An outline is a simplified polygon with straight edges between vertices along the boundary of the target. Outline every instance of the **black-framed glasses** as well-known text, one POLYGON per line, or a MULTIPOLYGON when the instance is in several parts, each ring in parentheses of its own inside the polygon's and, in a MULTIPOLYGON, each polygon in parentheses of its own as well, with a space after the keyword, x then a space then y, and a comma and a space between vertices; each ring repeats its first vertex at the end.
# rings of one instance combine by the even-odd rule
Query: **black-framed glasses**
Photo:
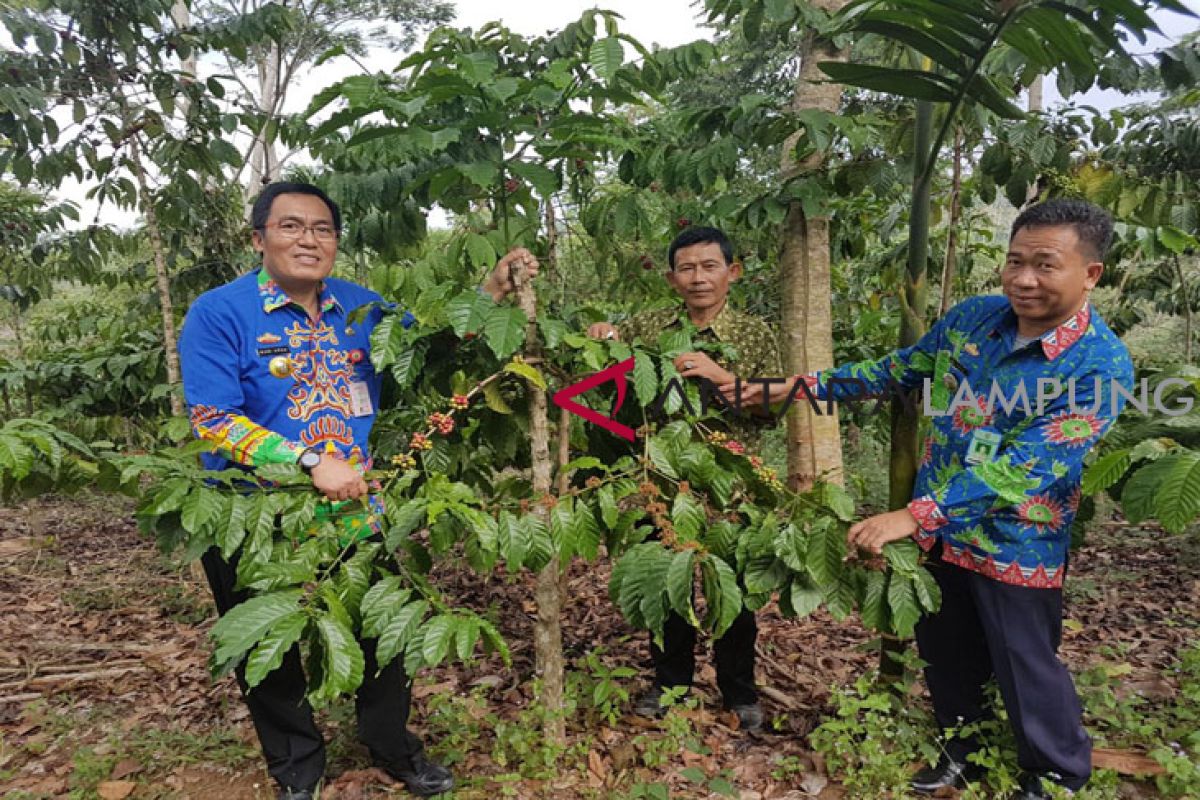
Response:
POLYGON ((335 241, 340 233, 331 225, 324 223, 319 223, 312 225, 306 225, 296 220, 285 220, 278 223, 268 223, 263 227, 275 229, 284 239, 299 240, 310 230, 313 234, 314 238, 322 242, 328 242, 335 241))

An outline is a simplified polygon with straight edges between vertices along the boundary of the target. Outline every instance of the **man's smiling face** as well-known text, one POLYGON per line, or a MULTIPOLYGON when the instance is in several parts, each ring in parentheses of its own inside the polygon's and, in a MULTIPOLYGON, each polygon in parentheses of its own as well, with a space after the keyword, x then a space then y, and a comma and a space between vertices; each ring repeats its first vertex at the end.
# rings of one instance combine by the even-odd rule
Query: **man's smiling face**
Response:
POLYGON ((1019 321, 1022 335, 1039 335, 1065 322, 1081 308, 1099 279, 1103 266, 1080 240, 1077 230, 1071 225, 1041 225, 1021 228, 1011 239, 1005 265, 1001 276, 1003 289, 1019 321))
POLYGON ((288 193, 274 197, 265 229, 253 231, 253 248, 262 254, 264 267, 272 278, 287 292, 307 292, 319 285, 332 271, 337 247, 336 236, 327 240, 319 239, 311 229, 323 227, 333 231, 334 223, 330 208, 318 197, 306 194, 288 193), (288 238, 280 229, 280 225, 298 225, 307 227, 298 238, 288 238))

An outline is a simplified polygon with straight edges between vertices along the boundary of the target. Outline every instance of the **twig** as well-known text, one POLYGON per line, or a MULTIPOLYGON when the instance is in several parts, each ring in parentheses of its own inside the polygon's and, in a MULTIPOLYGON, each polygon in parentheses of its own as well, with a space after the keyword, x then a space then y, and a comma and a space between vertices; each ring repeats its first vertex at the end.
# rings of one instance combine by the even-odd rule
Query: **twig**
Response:
POLYGON ((0 696, 0 705, 8 703, 20 703, 33 701, 44 698, 41 693, 27 693, 7 696, 0 696))
POLYGON ((0 690, 9 689, 19 689, 38 686, 48 687, 63 684, 70 684, 101 679, 116 678, 133 672, 146 671, 147 667, 139 665, 114 669, 104 669, 87 672, 71 673, 60 675, 49 675, 26 680, 4 683, 0 684, 0 690))

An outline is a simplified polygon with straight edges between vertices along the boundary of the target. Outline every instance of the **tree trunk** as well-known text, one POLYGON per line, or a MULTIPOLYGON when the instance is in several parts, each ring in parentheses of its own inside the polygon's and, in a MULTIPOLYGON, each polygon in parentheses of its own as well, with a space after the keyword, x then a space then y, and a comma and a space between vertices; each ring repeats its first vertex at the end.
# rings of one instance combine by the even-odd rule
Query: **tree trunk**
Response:
MULTIPOLYGON (((801 202, 791 202, 784 225, 780 265, 782 288, 782 322, 785 371, 791 376, 833 366, 829 216, 806 214, 801 202)), ((788 417, 788 483, 797 490, 808 490, 818 478, 841 484, 843 480, 842 450, 836 413, 817 415, 808 403, 794 403, 788 417)), ((817 109, 837 113, 842 93, 841 85, 828 81, 816 65, 823 61, 845 61, 848 52, 836 48, 830 40, 809 34, 801 50, 801 70, 796 82, 791 110, 817 109)), ((827 155, 820 151, 797 163, 793 152, 800 135, 799 131, 786 141, 780 169, 785 181, 821 168, 827 155)), ((837 13, 849 0, 827 0, 819 6, 831 13, 837 13)))
MULTIPOLYGON (((927 269, 930 207, 930 188, 936 163, 932 148, 933 105, 926 101, 919 101, 916 108, 914 156, 914 175, 910 219, 906 275, 901 294, 901 318, 899 348, 907 347, 916 343, 925 332, 925 314, 927 295, 926 273, 927 269)), ((920 417, 914 412, 909 412, 898 398, 891 403, 891 446, 889 470, 889 508, 894 509, 904 508, 911 499, 918 465, 920 417)), ((889 656, 906 648, 906 641, 884 635, 880 655, 880 674, 884 679, 893 681, 902 676, 903 668, 900 662, 889 656)))
POLYGON ((166 265, 165 250, 152 198, 143 166, 138 136, 134 135, 130 140, 131 161, 134 169, 154 259, 156 282, 160 305, 165 360, 169 389, 170 410, 173 416, 183 416, 184 411, 182 399, 180 395, 181 377, 176 340, 173 305, 170 294, 170 283, 166 265))
MULTIPOLYGON (((1028 97, 1028 111, 1035 114, 1044 110, 1044 75, 1038 75, 1030 85, 1028 97)), ((1039 192, 1036 178, 1027 189, 1025 205, 1036 201, 1039 192)))
MULTIPOLYGON (((21 318, 21 308, 14 303, 14 312, 12 328, 18 360, 22 363, 27 365, 24 345, 23 328, 21 318)), ((22 382, 25 401, 26 415, 32 417, 34 412, 34 393, 29 380, 25 378, 22 382)), ((8 403, 7 391, 5 397, 6 407, 8 403)))
MULTIPOLYGON (((186 0, 175 0, 170 13, 173 24, 177 30, 183 30, 190 27, 190 13, 186 0)), ((188 57, 181 59, 181 71, 189 75, 194 79, 197 74, 197 60, 195 56, 195 51, 191 51, 188 57)), ((177 101, 177 107, 185 121, 188 114, 189 102, 185 97, 177 101)))
POLYGON ((947 312, 953 301, 953 284, 956 276, 957 262, 958 229, 961 216, 962 130, 956 127, 955 134, 953 169, 947 244, 942 274, 941 289, 940 317, 947 312))
MULTIPOLYGON (((544 709, 543 734, 548 743, 559 744, 565 743, 565 725, 563 709, 564 663, 560 617, 563 599, 560 577, 560 561, 556 554, 537 576, 535 592, 537 611, 534 633, 536 671, 541 680, 541 699, 544 709)), ((546 391, 530 383, 530 405, 529 410, 532 472, 532 487, 536 500, 530 512, 539 516, 545 525, 549 526, 549 508, 541 500, 552 495, 552 466, 549 444, 550 438, 546 391)), ((528 321, 525 351, 527 360, 540 359, 543 353, 537 330, 537 298, 532 284, 514 267, 514 280, 517 284, 518 302, 528 321)))
POLYGON ((264 185, 278 179, 279 162, 272 130, 278 111, 280 84, 281 54, 277 43, 271 42, 260 54, 257 65, 260 92, 259 109, 263 116, 263 122, 256 136, 250 152, 250 173, 246 190, 246 212, 249 213, 253 201, 264 185))
POLYGON ((1173 261, 1180 284, 1180 296, 1182 300, 1185 331, 1185 363, 1190 365, 1192 361, 1193 349, 1193 314, 1185 275, 1178 254, 1173 254, 1173 261))
POLYGON ((1044 108, 1044 75, 1037 75, 1029 87, 1028 106, 1029 112, 1041 112, 1044 108))

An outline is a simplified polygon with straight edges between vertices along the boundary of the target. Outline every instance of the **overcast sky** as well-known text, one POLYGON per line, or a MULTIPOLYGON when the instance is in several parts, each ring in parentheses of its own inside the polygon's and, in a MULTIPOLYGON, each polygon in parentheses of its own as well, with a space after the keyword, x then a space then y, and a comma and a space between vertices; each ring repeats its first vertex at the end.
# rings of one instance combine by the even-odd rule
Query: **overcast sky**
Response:
MULTIPOLYGON (((616 12, 623 18, 619 28, 648 46, 654 44, 669 47, 711 36, 711 30, 702 24, 698 0, 609 0, 598 6, 616 12)), ((580 17, 586 9, 598 7, 595 0, 562 0, 527 2, 498 2, 494 0, 458 0, 455 26, 477 28, 488 22, 497 19, 519 34, 533 35, 559 29, 580 17)), ((356 73, 359 69, 346 58, 312 72, 292 91, 285 112, 299 111, 318 90, 341 78, 356 73)), ((1156 18, 1166 37, 1155 37, 1143 47, 1134 45, 1133 52, 1148 53, 1200 26, 1200 22, 1172 13, 1163 13, 1156 18)), ((1095 91, 1075 98, 1073 102, 1107 108, 1127 102, 1128 98, 1114 92, 1095 91)), ((100 216, 101 221, 124 226, 135 223, 135 215, 105 207, 100 216)), ((380 51, 368 62, 371 68, 382 71, 391 70, 399 59, 396 54, 380 51)), ((81 205, 81 219, 86 225, 95 217, 95 204, 84 201, 81 205)), ((1048 80, 1045 101, 1051 106, 1062 101, 1048 80)), ((65 187, 59 196, 80 199, 83 193, 77 186, 65 187)), ((1200 13, 1200 0, 1186 0, 1187 6, 1200 13)))

